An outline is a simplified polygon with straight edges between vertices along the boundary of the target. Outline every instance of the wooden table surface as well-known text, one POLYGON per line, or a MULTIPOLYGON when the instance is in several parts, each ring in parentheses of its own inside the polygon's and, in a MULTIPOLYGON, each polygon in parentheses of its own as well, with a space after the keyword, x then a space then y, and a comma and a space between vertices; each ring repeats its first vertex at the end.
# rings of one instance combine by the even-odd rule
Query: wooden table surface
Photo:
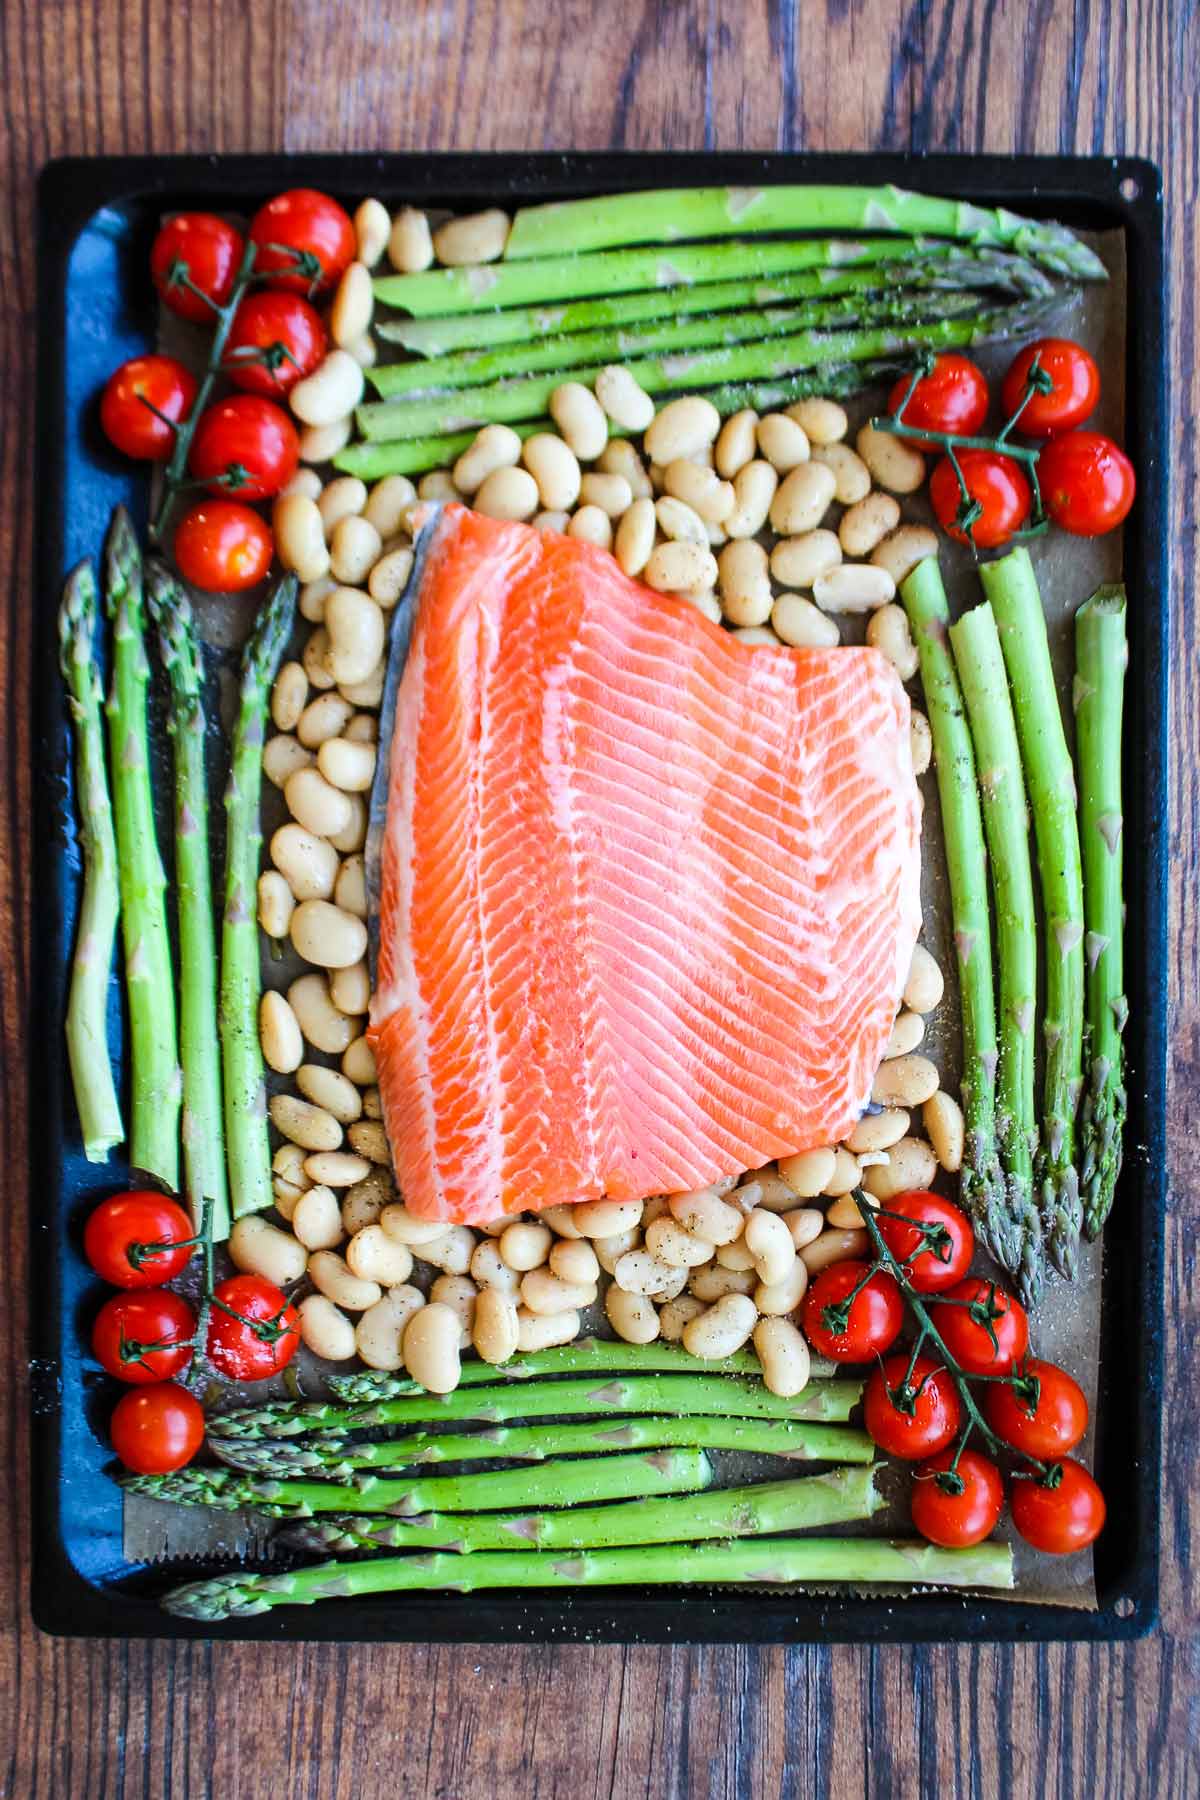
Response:
POLYGON ((43 1030, 29 986, 28 611, 51 600, 31 592, 30 462, 34 312, 33 175, 48 156, 124 152, 476 148, 884 148, 1146 154, 1164 168, 1172 259, 1173 637, 1172 1011, 1167 1326, 1168 1369, 1161 1631, 1142 1643, 1118 1647, 797 1649, 375 1648, 49 1641, 28 1620, 28 1424, 19 1377, 4 1384, 0 1453, 9 1499, 0 1539, 0 1796, 37 1800, 210 1795, 219 1800, 366 1800, 386 1794, 475 1797, 900 1795, 1182 1797, 1200 1794, 1200 1502, 1197 1497, 1200 1269, 1193 1131, 1200 1134, 1200 931, 1198 925, 1200 701, 1195 654, 1198 183, 1200 34, 1195 6, 1163 0, 656 0, 195 0, 9 0, 0 7, 0 393, 0 689, 7 703, 0 739, 0 1124, 7 1170, 0 1341, 15 1372, 26 1363, 25 1022, 43 1030))

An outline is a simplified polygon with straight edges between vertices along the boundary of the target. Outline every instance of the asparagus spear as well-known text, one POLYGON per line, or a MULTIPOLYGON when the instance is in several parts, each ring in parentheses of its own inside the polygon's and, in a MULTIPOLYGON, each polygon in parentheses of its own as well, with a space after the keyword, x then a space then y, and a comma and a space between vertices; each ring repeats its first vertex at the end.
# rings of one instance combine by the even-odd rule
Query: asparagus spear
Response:
POLYGON ((396 1470, 433 1463, 510 1459, 544 1461, 546 1457, 631 1449, 700 1448, 781 1455, 797 1461, 870 1463, 874 1448, 867 1434, 844 1427, 773 1421, 700 1417, 631 1418, 616 1425, 608 1421, 502 1428, 474 1433, 427 1433, 370 1443, 341 1437, 282 1443, 212 1439, 212 1447, 222 1462, 247 1472, 292 1475, 321 1472, 338 1481, 351 1481, 355 1471, 363 1468, 396 1470))
MULTIPOLYGON (((589 1336, 564 1345, 519 1354, 499 1366, 473 1358, 462 1364, 459 1386, 530 1379, 537 1376, 586 1373, 589 1369, 610 1372, 679 1372, 695 1376, 698 1361, 680 1345, 658 1340, 649 1344, 634 1344, 589 1336)), ((339 1400, 359 1403, 424 1394, 426 1390, 408 1375, 367 1369, 329 1378, 329 1387, 339 1400)), ((761 1375, 761 1366, 754 1352, 743 1350, 704 1365, 706 1373, 761 1375)), ((825 1362, 819 1366, 824 1373, 833 1372, 834 1365, 825 1362)))
POLYGON ((1046 1055, 1042 1140, 1038 1170, 1047 1250, 1057 1269, 1069 1279, 1075 1276, 1082 1207, 1074 1154, 1074 1122, 1082 1080, 1082 1039, 1084 1000, 1083 893, 1074 772, 1063 729, 1040 594, 1029 553, 1021 547, 981 567, 981 580, 994 609, 1015 707, 1017 729, 1033 814, 1046 929, 1045 1033, 1046 1055))
POLYGON ((441 1510, 459 1512, 496 1510, 537 1505, 552 1507, 666 1493, 690 1492, 710 1486, 713 1468, 702 1450, 677 1449, 641 1455, 613 1456, 546 1462, 535 1467, 388 1481, 372 1475, 359 1476, 352 1485, 272 1478, 260 1479, 234 1470, 192 1466, 173 1474, 121 1477, 124 1488, 153 1498, 239 1511, 245 1506, 272 1517, 304 1517, 327 1512, 385 1512, 405 1516, 441 1510))
MULTIPOLYGON (((960 348, 1029 333, 1046 311, 1042 302, 1023 302, 969 319, 949 318, 926 323, 871 326, 838 332, 805 331, 687 354, 630 359, 625 366, 648 394, 709 387, 729 382, 777 378, 801 369, 821 369, 831 364, 862 362, 921 347, 960 348)), ((464 393, 428 399, 381 402, 359 406, 356 417, 364 436, 372 441, 449 433, 488 423, 527 419, 543 414, 561 378, 553 372, 481 386, 464 393)), ((606 365, 602 362, 573 369, 571 379, 590 384, 606 365)))
POLYGON ((183 1078, 182 1132, 186 1190, 192 1203, 194 1227, 199 1231, 202 1200, 212 1201, 212 1238, 219 1243, 229 1236, 228 1192, 225 1165, 216 1002, 217 969, 210 860, 202 671, 190 602, 162 563, 151 562, 147 572, 149 608, 158 628, 161 657, 169 677, 171 696, 170 730, 173 738, 175 769, 175 866, 180 952, 180 1043, 183 1078))
POLYGON ((1036 932, 1026 795, 1005 667, 992 608, 986 603, 960 618, 949 633, 962 687, 977 763, 997 921, 1000 1030, 996 1131, 1006 1182, 1009 1214, 1021 1230, 1019 1266, 1015 1271, 1022 1300, 1032 1306, 1040 1292, 1043 1270, 1042 1224, 1033 1191, 1033 1158, 1037 1139, 1034 1088, 1034 1023, 1037 989, 1036 932))
MULTIPOLYGON (((333 458, 333 465, 343 472, 357 475, 369 482, 390 474, 420 474, 432 469, 448 469, 475 439, 476 430, 469 430, 380 443, 354 443, 333 458)), ((517 424, 512 427, 523 440, 539 431, 552 431, 556 428, 547 417, 517 424)))
POLYGON ((582 365, 599 365, 651 353, 707 349, 836 325, 908 324, 978 313, 977 296, 971 293, 890 293, 844 296, 796 307, 763 306, 643 325, 640 329, 618 326, 565 334, 545 334, 519 346, 461 352, 434 360, 386 364, 368 371, 368 379, 380 396, 428 395, 543 371, 557 372, 561 376, 582 365))
POLYGON ((1121 750, 1124 678, 1128 657, 1124 587, 1102 587, 1075 614, 1076 655, 1075 710, 1078 758, 1081 781, 1080 822, 1083 869, 1089 1069, 1083 1091, 1080 1119, 1080 1154, 1085 1233, 1095 1239, 1109 1213, 1121 1164, 1126 1105, 1123 1036, 1128 1010, 1123 978, 1122 817, 1121 750))
POLYGON ((829 268, 924 262, 941 247, 919 239, 880 239, 857 241, 814 239, 795 241, 765 238, 732 242, 675 246, 668 252, 658 249, 632 249, 587 256, 572 254, 526 262, 429 270, 419 273, 377 277, 373 284, 375 300, 420 318, 488 312, 494 309, 588 298, 829 268))
POLYGON ((432 1516, 413 1521, 349 1514, 284 1524, 273 1540, 294 1549, 313 1552, 391 1549, 439 1548, 461 1552, 543 1549, 576 1549, 753 1536, 806 1529, 871 1517, 883 1502, 874 1487, 872 1469, 836 1468, 825 1474, 684 1496, 535 1513, 432 1516))
POLYGON ((150 1174, 174 1191, 178 1184, 178 1135, 181 1087, 176 1029, 175 988, 165 903, 165 879, 156 836, 150 774, 147 711, 149 668, 144 641, 142 557, 128 512, 119 506, 113 515, 105 547, 106 609, 113 628, 112 683, 107 707, 113 780, 118 873, 132 1052, 131 1162, 134 1168, 150 1174))
POLYGON ((936 559, 930 556, 901 583, 901 596, 916 642, 932 735, 956 946, 963 1032, 962 1089, 966 1126, 962 1197, 984 1246, 1007 1270, 1020 1267, 1020 1225, 1010 1215, 995 1139, 995 1085, 998 1060, 986 860, 974 755, 948 638, 949 608, 936 559))
POLYGON ((119 910, 117 855, 104 751, 101 681, 93 659, 98 596, 92 565, 85 560, 67 577, 59 618, 60 665, 66 686, 76 745, 75 781, 84 874, 66 1024, 69 1058, 86 1159, 105 1163, 110 1149, 124 1140, 124 1130, 108 1051, 107 1018, 108 991, 119 910))
POLYGON ((767 1537, 749 1542, 609 1549, 565 1555, 539 1552, 411 1555, 346 1563, 330 1562, 269 1576, 245 1570, 179 1586, 163 1598, 167 1612, 207 1622, 254 1615, 282 1605, 315 1603, 321 1599, 409 1591, 616 1585, 753 1583, 774 1585, 837 1581, 1013 1588, 1012 1548, 996 1540, 965 1549, 946 1550, 921 1541, 767 1537))
MULTIPOLYGON (((548 334, 575 333, 697 313, 724 312, 739 307, 765 307, 801 298, 896 289, 897 272, 884 264, 857 268, 833 267, 686 287, 655 288, 648 292, 571 301, 555 306, 512 307, 507 310, 419 320, 388 320, 374 327, 378 336, 427 359, 453 352, 529 342, 548 334)), ((1035 265, 1002 252, 931 245, 924 257, 903 267, 901 292, 926 288, 991 289, 999 293, 1031 296, 1052 294, 1053 282, 1035 265)))
POLYGON ((259 1041, 258 1012, 261 982, 255 899, 261 848, 260 800, 265 722, 271 686, 293 624, 297 583, 290 575, 279 582, 262 607, 242 654, 239 705, 231 746, 231 769, 225 800, 227 824, 219 1015, 230 1194, 234 1219, 273 1205, 264 1069, 259 1041))
POLYGON ((761 1384, 708 1375, 665 1375, 534 1381, 507 1386, 461 1387, 446 1396, 424 1394, 356 1406, 278 1402, 211 1416, 207 1427, 210 1438, 287 1438, 325 1431, 342 1431, 426 1423, 436 1420, 477 1421, 489 1423, 561 1416, 579 1417, 628 1413, 706 1414, 718 1417, 790 1419, 817 1423, 845 1421, 861 1395, 861 1381, 849 1380, 812 1384, 793 1398, 776 1397, 761 1384))
POLYGON ((634 244, 672 244, 683 238, 726 238, 745 231, 881 231, 955 239, 976 245, 1015 249, 1058 276, 1101 281, 1107 276, 1101 260, 1065 227, 996 209, 895 188, 805 184, 736 188, 689 188, 627 193, 526 207, 517 212, 504 249, 505 261, 583 252, 634 244))

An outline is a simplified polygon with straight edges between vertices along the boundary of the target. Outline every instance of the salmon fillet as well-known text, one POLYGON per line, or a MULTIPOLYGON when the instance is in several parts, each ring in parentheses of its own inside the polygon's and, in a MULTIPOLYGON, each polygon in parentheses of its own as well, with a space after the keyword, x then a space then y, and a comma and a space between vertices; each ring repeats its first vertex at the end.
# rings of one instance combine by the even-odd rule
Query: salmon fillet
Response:
POLYGON ((872 648, 778 649, 741 643, 689 606, 627 579, 609 553, 577 540, 445 506, 426 530, 387 764, 387 809, 380 859, 376 981, 369 1032, 395 1168, 406 1204, 417 1216, 464 1222, 602 1196, 624 1199, 692 1189, 784 1154, 839 1141, 862 1114, 895 1014, 919 929, 920 801, 910 758, 909 702, 891 665, 872 648))

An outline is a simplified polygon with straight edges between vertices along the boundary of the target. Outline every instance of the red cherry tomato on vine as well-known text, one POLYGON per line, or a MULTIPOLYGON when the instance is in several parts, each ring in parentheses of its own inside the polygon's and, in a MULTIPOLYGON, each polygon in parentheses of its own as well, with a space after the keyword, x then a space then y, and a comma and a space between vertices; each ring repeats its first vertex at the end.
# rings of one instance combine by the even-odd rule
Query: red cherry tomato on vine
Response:
POLYGON ((187 418, 197 395, 197 382, 185 366, 170 356, 151 354, 130 359, 117 368, 106 383, 100 402, 100 418, 103 431, 113 445, 125 455, 139 460, 164 461, 171 456, 176 436, 171 423, 187 418))
POLYGON ((973 1258, 975 1242, 973 1229, 964 1212, 937 1194, 926 1190, 912 1190, 884 1202, 887 1213, 900 1213, 911 1225, 895 1218, 880 1216, 877 1221, 881 1236, 894 1257, 905 1264, 907 1280, 917 1292, 936 1293, 952 1287, 965 1276, 973 1258), (923 1226, 937 1234, 932 1245, 919 1228, 923 1226))
POLYGON ((269 498, 277 494, 295 473, 299 459, 299 436, 289 416, 272 401, 257 395, 237 394, 205 409, 197 423, 188 460, 192 473, 209 486, 210 491, 249 500, 269 498))
POLYGON ((1016 431, 1034 438, 1047 438, 1074 428, 1090 416, 1100 397, 1100 375, 1095 361, 1083 347, 1067 339, 1043 338, 1027 346, 1017 355, 1004 377, 1001 394, 1006 419, 1016 413, 1026 395, 1028 376, 1035 359, 1052 384, 1049 392, 1034 391, 1021 411, 1016 431))
POLYGON ((1043 448, 1037 468, 1045 510, 1057 525, 1076 536, 1093 537, 1107 533, 1121 524, 1131 510, 1136 492, 1136 479, 1131 461, 1111 439, 1095 432, 1075 431, 1053 439, 1043 448))
POLYGON ((884 1451, 906 1460, 920 1460, 934 1455, 952 1442, 961 1427, 962 1405, 950 1374, 927 1357, 918 1356, 909 1381, 905 1380, 910 1358, 906 1352, 891 1356, 876 1368, 868 1380, 864 1397, 864 1425, 872 1440, 884 1451))
POLYGON ((203 324, 214 324, 216 311, 205 296, 222 308, 230 297, 243 253, 243 237, 234 227, 214 214, 199 212, 179 214, 162 225, 151 248, 150 263, 152 279, 165 305, 181 317, 203 324))
POLYGON ((1063 1456, 1081 1440, 1087 1428, 1089 1413, 1086 1398, 1078 1383, 1062 1369, 1050 1363, 1031 1358, 1020 1364, 1017 1372, 1023 1381, 1036 1383, 1036 1393, 1005 1383, 988 1383, 984 1398, 984 1415, 994 1431, 1010 1446, 1040 1460, 1049 1461, 1063 1456))
POLYGON ((117 1404, 109 1424, 114 1451, 126 1468, 142 1474, 168 1473, 184 1466, 192 1460, 204 1439, 204 1412, 197 1399, 174 1383, 160 1383, 127 1392, 117 1404))
POLYGON ((277 1286, 256 1275, 237 1275, 218 1284, 214 1291, 215 1303, 210 1314, 207 1348, 209 1359, 220 1372, 239 1381, 262 1380, 279 1371, 291 1360, 300 1342, 298 1312, 277 1286), (241 1317, 233 1318, 221 1306, 229 1308, 241 1317))
POLYGON ((182 577, 204 591, 233 592, 252 587, 266 574, 273 556, 273 539, 269 528, 260 516, 249 507, 231 500, 211 499, 191 508, 179 523, 174 540, 174 556, 182 577))
POLYGON ((1106 1504, 1097 1483, 1078 1461, 1067 1459, 1051 1468, 1049 1482, 1029 1477, 1019 1477, 1013 1480, 1011 1502, 1013 1523, 1021 1536, 1035 1548, 1053 1554, 1067 1554, 1087 1547, 1099 1536, 1106 1519, 1106 1504))
POLYGON ((1020 1302, 993 1283, 981 1277, 971 1277, 946 1292, 946 1301, 967 1303, 937 1305, 935 1322, 946 1349, 966 1374, 1007 1374, 1025 1356, 1028 1346, 1028 1317, 1020 1302))
MULTIPOLYGON (((1012 458, 987 450, 963 450, 955 453, 970 499, 983 509, 970 527, 971 537, 977 548, 993 548, 1005 544, 1027 519, 1032 501, 1031 487, 1020 465, 1012 458)), ((953 465, 947 455, 936 465, 930 480, 930 500, 937 519, 949 536, 966 543, 968 534, 955 523, 963 497, 953 465)))
POLYGON ((329 348, 326 329, 314 307, 299 294, 264 289, 249 293, 241 302, 233 320, 221 368, 238 388, 269 397, 280 397, 318 366, 329 348))
MULTIPOLYGON (((989 404, 988 386, 982 372, 970 359, 958 352, 943 352, 936 356, 933 371, 918 381, 902 415, 902 422, 909 426, 959 436, 970 436, 978 432, 986 417, 989 404)), ((894 413, 907 393, 911 377, 902 377, 892 389, 887 410, 894 413)), ((927 441, 909 440, 920 450, 934 450, 941 447, 927 441)))
POLYGON ((949 1447, 916 1468, 911 1501, 912 1524, 930 1542, 949 1548, 967 1547, 985 1540, 994 1530, 1003 1507, 1004 1491, 1000 1473, 995 1464, 983 1455, 968 1448, 960 1453, 953 1477, 948 1474, 955 1455, 949 1447), (958 1491, 950 1491, 938 1479, 939 1475, 958 1491))
POLYGON ((848 1261, 830 1267, 817 1276, 803 1303, 803 1327, 812 1347, 834 1361, 863 1363, 888 1350, 898 1337, 904 1318, 903 1300, 894 1279, 881 1271, 867 1278, 871 1265, 861 1261, 848 1261), (865 1281, 859 1292, 849 1299, 853 1290, 865 1281))
POLYGON ((337 281, 355 255, 356 241, 352 222, 344 209, 329 197, 315 190, 299 188, 280 194, 263 206, 251 222, 248 236, 258 248, 255 271, 272 273, 272 286, 302 293, 326 291, 337 281), (288 251, 300 253, 308 265, 299 267, 288 251))
POLYGON ((189 1304, 168 1289, 158 1288, 114 1295, 101 1307, 92 1330, 92 1353, 109 1374, 134 1385, 167 1380, 182 1370, 189 1362, 196 1319, 189 1304))
POLYGON ((192 1257, 194 1246, 171 1247, 194 1237, 188 1215, 176 1202, 152 1190, 137 1190, 103 1200, 89 1216, 84 1233, 84 1253, 92 1269, 111 1285, 127 1289, 150 1288, 171 1281, 192 1257))

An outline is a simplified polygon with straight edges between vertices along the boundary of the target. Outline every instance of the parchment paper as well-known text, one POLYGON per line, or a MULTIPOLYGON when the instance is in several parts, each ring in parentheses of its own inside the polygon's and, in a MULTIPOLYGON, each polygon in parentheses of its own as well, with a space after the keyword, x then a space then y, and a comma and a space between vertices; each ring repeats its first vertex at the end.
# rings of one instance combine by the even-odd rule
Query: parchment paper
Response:
MULTIPOLYGON (((127 1495, 124 1512, 124 1551, 130 1561, 271 1555, 272 1523, 243 1514, 175 1506, 127 1495)), ((1121 535, 1087 541, 1053 530, 1030 545, 1046 612, 1067 734, 1072 735, 1073 614, 1098 585, 1121 577, 1121 535)), ((1074 338, 1092 351, 1102 372, 1102 398, 1092 424, 1122 441, 1126 269, 1122 233, 1081 234, 1101 254, 1110 273, 1109 284, 1085 288, 1079 299, 1056 314, 1044 330, 1074 338)), ((1101 1298, 1101 1245, 1081 1248, 1079 1280, 1071 1285, 1051 1274, 1032 1324, 1035 1352, 1066 1367, 1084 1387, 1094 1417, 1077 1456, 1092 1464, 1101 1298)), ((923 885, 925 939, 947 977, 946 995, 930 1021, 923 1049, 936 1060, 945 1086, 956 1093, 960 1069, 959 1015, 937 794, 932 768, 921 781, 924 794, 923 885)), ((1016 1537, 1006 1516, 998 1531, 1014 1545, 1017 1585, 1008 1599, 1096 1608, 1091 1552, 1058 1559, 1038 1554, 1016 1537)), ((824 1529, 827 1534, 873 1537, 912 1535, 908 1509, 909 1474, 886 1460, 878 1467, 878 1484, 888 1503, 871 1521, 824 1529)), ((217 601, 196 597, 201 632, 213 649, 229 654, 245 634, 254 610, 245 597, 217 601)), ((969 551, 943 538, 940 558, 952 612, 956 616, 984 598, 969 551)), ((769 1457, 724 1452, 717 1457, 720 1484, 780 1477, 781 1464, 769 1457)), ((306 1395, 318 1396, 331 1369, 302 1349, 292 1365, 306 1395)), ((971 352, 996 383, 1015 352, 1011 345, 971 352)), ((284 989, 300 970, 299 962, 264 960, 264 984, 284 989)), ((286 817, 281 795, 264 784, 264 841, 286 817)), ((195 344, 168 314, 160 330, 164 346, 179 355, 195 344)), ((853 431, 882 404, 878 393, 848 404, 853 431)), ((925 493, 903 501, 903 519, 932 521, 925 493)), ((233 683, 223 682, 223 727, 233 723, 233 683)), ((844 641, 862 640, 865 621, 842 620, 844 641)), ((596 1335, 610 1335, 599 1306, 586 1317, 596 1335)), ((889 1585, 876 1591, 897 1598, 920 1591, 889 1585)), ((411 1280, 425 1287, 435 1273, 418 1266, 411 1280)), ((256 1393, 284 1392, 281 1383, 260 1384, 256 1393)), ((918 677, 910 689, 916 705, 923 705, 918 677)), ((301 645, 310 627, 302 625, 294 649, 301 645)), ((940 1177, 938 1182, 953 1194, 957 1184, 940 1177)))

